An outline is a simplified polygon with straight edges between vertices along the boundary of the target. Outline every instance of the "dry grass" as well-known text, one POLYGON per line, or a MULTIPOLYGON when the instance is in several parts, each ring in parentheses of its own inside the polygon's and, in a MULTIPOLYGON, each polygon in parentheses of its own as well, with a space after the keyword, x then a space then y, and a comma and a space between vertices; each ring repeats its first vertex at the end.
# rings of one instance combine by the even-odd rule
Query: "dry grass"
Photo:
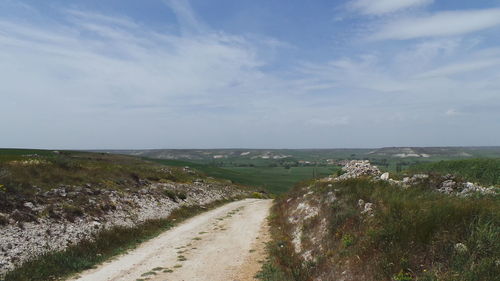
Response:
POLYGON ((500 260, 500 201, 498 197, 482 196, 463 198, 436 193, 423 186, 406 190, 381 182, 374 182, 363 179, 356 179, 330 184, 321 182, 312 183, 311 189, 298 188, 288 196, 277 200, 271 216, 273 241, 269 246, 271 257, 260 276, 262 280, 309 280, 320 277, 324 280, 337 280, 346 276, 341 273, 346 271, 351 280, 410 280, 477 281, 496 280, 500 274, 500 268, 497 264, 500 260), (293 236, 293 226, 288 220, 292 208, 296 206, 295 200, 305 200, 303 195, 311 190, 315 193, 308 200, 321 202, 321 212, 304 227, 302 236, 303 246, 314 253, 312 260, 306 262, 296 254, 291 243, 293 236), (357 202, 361 199, 374 204, 373 216, 362 214, 357 202), (316 230, 319 220, 327 220, 328 232, 324 237, 318 237, 316 230), (335 194, 337 200, 328 203, 324 200, 329 192, 335 194), (321 252, 309 241, 320 238, 321 252))

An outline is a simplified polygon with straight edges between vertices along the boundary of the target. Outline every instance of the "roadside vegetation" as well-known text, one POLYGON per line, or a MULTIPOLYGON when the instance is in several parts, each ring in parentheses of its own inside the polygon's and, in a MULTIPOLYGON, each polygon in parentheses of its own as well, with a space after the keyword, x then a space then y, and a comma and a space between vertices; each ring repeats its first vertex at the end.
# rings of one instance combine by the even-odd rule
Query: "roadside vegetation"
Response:
POLYGON ((73 246, 68 247, 66 250, 42 255, 35 259, 25 263, 5 276, 5 281, 42 281, 59 280, 85 270, 90 269, 103 262, 111 258, 134 248, 144 242, 155 237, 186 219, 197 215, 200 213, 219 206, 230 201, 218 201, 208 205, 202 206, 196 206, 182 207, 173 211, 169 217, 164 219, 150 220, 133 228, 117 227, 100 232, 94 240, 85 240, 73 246))
POLYGON ((500 197, 493 195, 478 195, 463 197, 441 194, 424 185, 404 189, 382 181, 373 181, 361 178, 334 182, 320 180, 302 183, 288 194, 276 200, 270 219, 273 240, 269 245, 270 256, 258 276, 261 280, 272 281, 294 280, 298 281, 315 280, 381 280, 408 281, 412 280, 431 281, 482 281, 497 280, 500 275, 500 197), (295 219, 306 216, 301 229, 297 230, 295 219), (301 241, 301 249, 296 253, 297 241, 301 241), (368 211, 364 202, 370 202, 368 211))

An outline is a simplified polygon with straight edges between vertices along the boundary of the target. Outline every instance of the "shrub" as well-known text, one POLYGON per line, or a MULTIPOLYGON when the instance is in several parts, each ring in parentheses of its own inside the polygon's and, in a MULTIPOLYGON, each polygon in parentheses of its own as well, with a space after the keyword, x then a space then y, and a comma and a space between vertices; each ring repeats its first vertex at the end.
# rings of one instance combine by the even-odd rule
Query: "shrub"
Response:
POLYGON ((187 198, 187 193, 184 191, 178 191, 177 193, 177 197, 182 200, 186 200, 187 198))
POLYGON ((84 212, 83 211, 80 207, 74 205, 68 204, 63 204, 63 206, 62 207, 65 214, 66 219, 67 219, 72 222, 74 222, 75 218, 78 217, 83 216, 84 212))
POLYGON ((344 234, 342 237, 341 242, 342 240, 342 244, 344 247, 348 247, 352 245, 353 245, 354 241, 353 237, 351 236, 353 235, 348 234, 344 234))
POLYGON ((181 200, 186 200, 187 198, 187 193, 184 191, 176 191, 165 189, 164 191, 165 195, 166 195, 171 199, 176 202, 178 202, 179 198, 181 200))
POLYGON ((264 197, 262 193, 258 192, 253 192, 251 197, 254 198, 259 199, 263 199, 264 197))
POLYGON ((9 223, 9 221, 7 217, 2 214, 0 214, 0 225, 5 225, 9 223))
POLYGON ((396 281, 411 281, 413 280, 412 276, 408 273, 403 273, 401 270, 399 273, 393 276, 393 280, 396 281))

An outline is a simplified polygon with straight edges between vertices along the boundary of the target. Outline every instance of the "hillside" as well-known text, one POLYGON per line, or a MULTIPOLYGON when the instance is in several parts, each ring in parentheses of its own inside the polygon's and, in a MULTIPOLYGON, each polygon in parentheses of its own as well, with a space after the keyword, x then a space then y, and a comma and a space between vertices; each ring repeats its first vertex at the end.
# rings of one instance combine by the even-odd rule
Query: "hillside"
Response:
POLYGON ((323 163, 328 163, 328 160, 357 159, 416 159, 424 160, 451 159, 489 157, 500 157, 500 147, 385 147, 387 148, 369 149, 364 148, 354 149, 164 149, 142 150, 105 150, 96 152, 107 152, 117 154, 122 154, 161 159, 182 160, 188 160, 192 162, 215 163, 229 163, 238 164, 238 160, 244 160, 246 164, 250 160, 259 161, 259 160, 280 162, 279 160, 287 159, 295 161, 305 161, 323 163))
MULTIPOLYGON (((202 173, 187 167, 173 167, 129 156, 67 151, 23 150, 12 150, 2 149, 0 153, 0 246, 0 253, 3 257, 0 263, 0 276, 25 263, 15 274, 22 276, 41 276, 30 280, 49 280, 48 276, 68 273, 71 268, 77 269, 88 268, 101 259, 101 250, 111 255, 145 237, 153 234, 171 224, 169 217, 173 215, 179 219, 196 213, 205 206, 237 198, 248 197, 251 193, 249 189, 232 184, 228 181, 205 177, 202 173), (102 243, 101 249, 96 252, 92 241, 102 243), (75 256, 62 251, 68 249, 79 253, 75 256), (185 213, 174 213, 187 208, 192 211, 185 213)), ((9 280, 27 280, 26 277, 15 278, 9 273, 9 280)))
POLYGON ((157 159, 180 160, 203 164, 207 164, 236 171, 240 168, 265 167, 326 167, 335 166, 340 160, 366 159, 377 165, 382 169, 399 172, 415 164, 439 161, 478 158, 500 158, 500 147, 388 147, 375 149, 168 149, 146 150, 118 150, 100 151, 112 153, 138 156, 157 159))
POLYGON ((369 149, 168 149, 146 150, 110 150, 101 152, 139 156, 150 160, 169 165, 195 167, 209 176, 229 179, 236 183, 253 186, 271 193, 282 193, 288 191, 298 182, 314 178, 324 177, 337 171, 342 161, 356 159, 367 159, 384 170, 394 172, 401 172, 417 164, 453 159, 467 159, 475 157, 500 157, 500 147, 393 147, 391 148, 369 149))
POLYGON ((366 162, 348 162, 341 176, 321 179, 303 183, 288 194, 278 199, 273 207, 271 219, 273 242, 269 245, 270 257, 259 276, 263 280, 271 281, 282 280, 317 280, 332 281, 337 280, 410 281, 414 280, 473 281, 498 280, 500 255, 500 191, 498 187, 486 188, 451 175, 427 174, 415 174, 396 181, 366 162))
POLYGON ((466 160, 442 161, 437 162, 421 164, 410 167, 410 172, 417 173, 421 172, 428 173, 451 174, 463 177, 466 180, 480 183, 486 185, 500 185, 500 159, 470 159, 466 160))

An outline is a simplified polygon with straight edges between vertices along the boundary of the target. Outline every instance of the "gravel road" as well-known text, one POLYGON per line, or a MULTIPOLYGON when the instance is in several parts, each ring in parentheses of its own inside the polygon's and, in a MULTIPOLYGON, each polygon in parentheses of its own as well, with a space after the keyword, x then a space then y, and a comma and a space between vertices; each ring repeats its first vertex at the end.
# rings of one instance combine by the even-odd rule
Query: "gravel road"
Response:
POLYGON ((254 280, 253 276, 260 268, 261 261, 265 259, 264 243, 268 241, 268 228, 266 219, 272 204, 272 200, 247 199, 230 203, 192 218, 171 229, 131 251, 99 266, 95 269, 83 272, 73 279, 81 281, 120 280, 134 281, 139 280, 212 281, 239 281, 254 280))

